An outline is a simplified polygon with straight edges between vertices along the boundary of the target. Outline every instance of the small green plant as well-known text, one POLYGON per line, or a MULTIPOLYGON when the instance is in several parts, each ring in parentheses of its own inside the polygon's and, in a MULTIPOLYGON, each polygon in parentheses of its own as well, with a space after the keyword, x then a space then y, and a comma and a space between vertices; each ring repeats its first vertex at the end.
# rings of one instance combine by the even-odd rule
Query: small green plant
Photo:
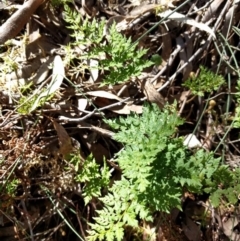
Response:
POLYGON ((76 154, 72 154, 70 159, 70 163, 74 165, 76 173, 75 178, 76 182, 84 183, 83 191, 83 195, 85 203, 86 204, 87 204, 91 201, 93 197, 97 197, 101 196, 101 192, 102 188, 104 188, 108 187, 110 179, 110 173, 105 161, 103 167, 100 167, 96 162, 92 155, 88 156, 86 160, 82 163, 80 156, 76 154))
POLYGON ((76 12, 73 11, 65 4, 65 21, 69 24, 68 28, 73 30, 73 34, 71 35, 74 39, 74 43, 71 45, 78 46, 84 49, 88 50, 78 56, 74 55, 76 58, 84 60, 96 59, 100 62, 98 68, 104 72, 105 76, 102 84, 117 84, 127 82, 132 76, 138 76, 142 72, 144 68, 149 67, 155 63, 144 58, 144 54, 148 53, 146 49, 137 49, 137 43, 132 42, 131 38, 127 38, 121 34, 116 29, 116 24, 112 24, 105 38, 105 28, 106 22, 104 21, 97 22, 95 18, 91 23, 88 19, 81 21, 81 16, 76 12))
POLYGON ((11 57, 10 58, 7 54, 4 58, 3 56, 2 59, 4 64, 2 64, 0 68, 0 72, 5 74, 8 73, 13 72, 11 71, 16 71, 18 69, 18 65, 16 61, 11 57))
MULTIPOLYGON (((9 200, 9 201, 13 198, 15 197, 17 188, 20 183, 21 182, 17 179, 12 179, 14 180, 7 180, 5 183, 1 184, 0 183, 0 188, 1 196, 9 200)), ((0 200, 0 207, 2 207, 2 205, 5 205, 1 203, 1 202, 0 200)), ((5 204, 6 206, 6 203, 5 204)))
POLYGON ((235 109, 235 114, 233 118, 233 127, 236 128, 240 128, 240 102, 239 104, 240 101, 237 100, 237 107, 235 109))
POLYGON ((226 199, 230 202, 236 203, 236 193, 230 195, 231 189, 239 178, 235 173, 229 186, 226 181, 232 175, 228 167, 220 164, 221 158, 214 158, 213 152, 208 153, 203 150, 198 150, 194 154, 187 150, 183 145, 183 139, 175 137, 176 127, 184 122, 177 115, 176 109, 171 106, 166 106, 164 110, 160 111, 156 105, 146 105, 144 109, 142 116, 135 114, 131 114, 128 118, 115 120, 110 120, 106 121, 112 128, 118 131, 115 135, 114 139, 124 144, 124 149, 118 153, 115 160, 119 165, 122 170, 122 176, 121 180, 115 182, 109 189, 108 194, 100 199, 105 207, 101 210, 97 211, 98 215, 95 219, 95 223, 91 223, 88 240, 92 241, 99 240, 105 240, 110 241, 123 239, 125 226, 138 227, 138 219, 151 220, 153 212, 158 211, 168 212, 175 207, 181 209, 181 196, 185 190, 193 192, 197 194, 209 193, 214 206, 218 205, 222 199, 226 199), (227 191, 220 192, 219 185, 225 185, 227 191))
POLYGON ((199 76, 190 78, 186 80, 183 86, 187 87, 191 90, 194 95, 203 96, 204 96, 204 93, 209 93, 213 91, 218 89, 225 81, 223 77, 221 75, 217 75, 202 66, 200 66, 200 72, 199 76))
POLYGON ((233 171, 231 171, 227 165, 221 165, 216 171, 213 175, 212 180, 207 180, 206 187, 204 190, 206 193, 210 193, 210 199, 213 206, 216 207, 223 203, 231 204, 235 205, 238 201, 239 200, 240 188, 240 168, 237 168, 233 171))
POLYGON ((43 98, 39 99, 39 96, 47 91, 47 88, 42 88, 38 95, 36 92, 35 94, 33 93, 25 95, 24 96, 23 94, 18 103, 19 104, 17 110, 20 114, 28 114, 31 112, 34 105, 36 106, 35 109, 38 107, 43 106, 46 102, 47 101, 52 99, 54 95, 55 94, 52 94, 48 95, 43 98))
POLYGON ((12 197, 14 197, 16 194, 16 190, 19 184, 20 183, 18 179, 14 179, 11 181, 7 182, 6 186, 6 190, 7 194, 11 196, 12 197))

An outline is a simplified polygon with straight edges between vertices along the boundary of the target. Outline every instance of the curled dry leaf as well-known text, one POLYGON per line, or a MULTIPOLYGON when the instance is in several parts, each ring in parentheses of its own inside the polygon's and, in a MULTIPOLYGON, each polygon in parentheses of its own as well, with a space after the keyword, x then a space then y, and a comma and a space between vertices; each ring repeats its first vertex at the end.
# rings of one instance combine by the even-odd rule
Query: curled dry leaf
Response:
POLYGON ((51 119, 51 120, 56 131, 58 136, 60 149, 59 152, 64 156, 68 154, 72 151, 73 147, 70 136, 68 134, 64 128, 63 126, 58 123, 53 119, 51 119))
POLYGON ((58 47, 51 39, 51 37, 49 37, 42 35, 39 34, 38 38, 34 40, 35 41, 29 43, 26 47, 26 57, 29 58, 29 56, 33 55, 34 56, 41 54, 43 56, 47 56, 45 55, 50 54, 54 52, 58 47))
POLYGON ((109 33, 109 29, 110 29, 113 23, 116 23, 116 29, 119 31, 128 29, 127 28, 128 20, 127 22, 125 16, 123 16, 117 15, 119 16, 114 16, 110 18, 109 19, 107 22, 106 27, 106 31, 107 35, 109 33))
MULTIPOLYGON (((179 56, 181 60, 180 63, 181 67, 182 65, 186 65, 186 62, 187 64, 190 57, 192 55, 188 53, 188 48, 187 50, 188 46, 191 50, 191 46, 189 45, 188 44, 186 48, 182 47, 184 46, 184 39, 180 36, 176 38, 177 46, 178 44, 181 48, 180 53, 179 51, 179 56)), ((183 69, 182 74, 183 72, 183 81, 187 79, 188 78, 190 73, 192 70, 192 64, 190 63, 183 69)))
POLYGON ((32 59, 33 55, 34 57, 38 54, 39 54, 41 50, 37 45, 38 40, 41 36, 39 26, 33 19, 34 18, 30 18, 30 19, 27 25, 26 24, 27 41, 23 39, 23 43, 25 50, 25 55, 26 59, 30 59, 30 55, 32 59))
POLYGON ((188 240, 193 241, 200 241, 201 239, 201 232, 199 226, 196 224, 195 223, 192 219, 187 216, 186 215, 185 222, 182 223, 182 227, 185 235, 187 236, 188 240))
POLYGON ((156 103, 159 107, 161 110, 164 107, 165 103, 165 101, 163 97, 154 87, 149 80, 145 79, 141 81, 141 89, 142 89, 144 93, 147 98, 147 100, 153 103, 156 103))
POLYGON ((60 87, 64 78, 65 74, 63 62, 60 56, 55 56, 53 66, 53 70, 52 79, 50 83, 47 87, 47 89, 40 94, 33 104, 30 110, 30 112, 34 111, 39 105, 41 99, 45 98, 56 92, 60 87))
POLYGON ((240 240, 240 235, 235 231, 234 230, 235 227, 239 225, 239 221, 237 217, 236 216, 235 217, 231 217, 227 220, 228 221, 222 222, 223 227, 223 231, 226 236, 231 240, 240 240))
POLYGON ((161 56, 164 61, 162 64, 162 66, 165 65, 168 60, 168 59, 171 54, 172 49, 172 45, 171 36, 165 25, 159 25, 159 27, 162 37, 162 52, 161 56))
POLYGON ((100 97, 108 99, 112 99, 120 101, 122 101, 122 99, 116 95, 106 91, 101 90, 99 91, 92 91, 85 93, 88 95, 96 97, 100 97))
POLYGON ((65 74, 64 65, 62 60, 60 56, 56 55, 58 56, 55 56, 53 64, 53 70, 52 79, 50 85, 49 84, 48 94, 52 94, 53 93, 60 88, 60 87, 65 76, 65 74))
POLYGON ((90 152, 91 153, 92 153, 94 158, 98 163, 102 163, 105 158, 108 159, 110 158, 109 153, 109 151, 100 143, 94 143, 91 141, 86 141, 85 145, 87 146, 90 152))
POLYGON ((131 113, 132 112, 139 114, 142 114, 143 108, 142 106, 132 104, 130 105, 131 104, 127 104, 122 107, 113 107, 109 109, 115 113, 120 114, 125 114, 127 115, 131 113))
POLYGON ((54 57, 50 56, 40 67, 37 71, 35 75, 30 78, 29 81, 33 81, 34 84, 39 84, 43 82, 47 77, 50 70, 49 66, 53 61, 54 57))

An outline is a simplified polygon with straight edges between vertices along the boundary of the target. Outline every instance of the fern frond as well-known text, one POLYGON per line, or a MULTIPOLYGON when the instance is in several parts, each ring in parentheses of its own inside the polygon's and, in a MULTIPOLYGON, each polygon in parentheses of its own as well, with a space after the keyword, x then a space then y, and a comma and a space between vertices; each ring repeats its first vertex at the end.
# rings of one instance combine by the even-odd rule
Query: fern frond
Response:
POLYGON ((228 177, 230 172, 226 167, 220 166, 220 158, 214 158, 213 152, 208 153, 203 150, 198 150, 193 156, 183 145, 183 139, 174 137, 177 126, 184 122, 178 117, 176 110, 170 106, 166 106, 164 110, 160 111, 157 105, 145 105, 143 111, 142 115, 132 114, 125 118, 105 121, 113 128, 118 131, 113 138, 126 145, 116 156, 116 161, 122 170, 122 180, 114 182, 106 196, 99 199, 104 203, 104 208, 98 211, 99 216, 95 218, 96 223, 90 224, 93 230, 89 231, 91 240, 104 239, 108 241, 121 240, 124 234, 123 231, 125 225, 137 226, 138 217, 147 220, 151 220, 151 214, 155 211, 161 211, 168 212, 174 207, 181 209, 181 198, 184 189, 200 194, 207 191, 211 193, 210 199, 218 205, 224 197, 230 202, 235 202, 239 191, 235 192, 232 187, 240 188, 239 178, 234 178, 239 175, 240 178, 240 171, 236 171, 236 174, 231 179, 231 184, 227 185, 227 180, 223 178, 222 183, 228 188, 223 190, 218 188, 219 182, 218 176, 229 174, 225 176, 228 177))

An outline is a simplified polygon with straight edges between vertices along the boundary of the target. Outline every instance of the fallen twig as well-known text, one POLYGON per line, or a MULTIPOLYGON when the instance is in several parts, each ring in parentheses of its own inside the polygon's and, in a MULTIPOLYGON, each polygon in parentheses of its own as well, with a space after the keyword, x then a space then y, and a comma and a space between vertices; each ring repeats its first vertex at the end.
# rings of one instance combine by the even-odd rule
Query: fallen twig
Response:
POLYGON ((15 37, 22 29, 24 26, 28 21, 32 15, 36 10, 44 1, 45 0, 29 0, 23 4, 21 8, 20 8, 3 24, 0 28, 0 44, 3 44, 8 40, 15 37))
POLYGON ((60 116, 59 115, 58 120, 62 121, 75 122, 80 122, 85 120, 89 118, 97 112, 101 113, 102 110, 109 109, 113 107, 121 105, 125 102, 131 99, 129 98, 131 97, 129 97, 125 99, 116 103, 100 108, 99 109, 95 109, 91 112, 85 116, 80 118, 72 118, 64 116, 60 116))

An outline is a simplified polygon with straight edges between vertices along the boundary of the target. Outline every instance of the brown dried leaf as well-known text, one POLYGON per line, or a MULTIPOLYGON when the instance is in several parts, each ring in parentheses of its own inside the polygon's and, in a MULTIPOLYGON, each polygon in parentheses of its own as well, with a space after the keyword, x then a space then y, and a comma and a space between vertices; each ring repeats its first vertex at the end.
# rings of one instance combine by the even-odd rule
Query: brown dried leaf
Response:
POLYGON ((33 19, 34 18, 31 18, 26 27, 27 39, 26 37, 25 43, 26 41, 25 48, 25 53, 26 59, 30 59, 30 56, 33 57, 40 53, 41 49, 37 46, 37 43, 39 39, 41 36, 39 26, 33 19))
POLYGON ((187 224, 183 223, 182 222, 182 227, 185 235, 187 236, 188 240, 193 241, 200 241, 201 239, 201 232, 199 226, 195 224, 195 223, 192 219, 187 216, 186 217, 185 221, 186 223, 187 224))
POLYGON ((70 153, 73 149, 73 147, 71 139, 64 127, 58 123, 53 119, 51 119, 51 120, 56 131, 58 136, 60 149, 59 152, 64 156, 70 153))
POLYGON ((26 48, 26 55, 28 58, 31 53, 36 54, 40 52, 41 52, 42 56, 45 56, 50 53, 50 54, 55 51, 58 47, 57 44, 56 44, 52 41, 51 37, 46 36, 42 35, 39 34, 37 38, 36 36, 36 39, 28 44, 26 48))
POLYGON ((55 56, 53 64, 53 70, 52 79, 50 83, 47 87, 47 89, 40 93, 37 98, 34 102, 30 110, 30 112, 35 110, 38 107, 41 100, 42 99, 47 97, 56 92, 60 87, 63 81, 65 74, 64 65, 62 60, 60 56, 58 55, 56 56, 55 56))
POLYGON ((183 81, 184 81, 188 78, 191 71, 192 71, 192 67, 191 63, 188 62, 190 61, 188 61, 191 56, 189 58, 188 52, 187 54, 187 49, 183 48, 184 44, 184 39, 180 36, 176 38, 177 46, 178 44, 181 48, 180 53, 179 51, 179 56, 181 60, 180 61, 180 66, 182 66, 186 64, 187 62, 187 66, 182 70, 183 77, 183 81))
POLYGON ((164 61, 163 60, 164 64, 165 65, 169 58, 171 54, 172 50, 172 43, 171 36, 165 25, 159 25, 159 27, 162 37, 162 52, 161 56, 164 61))
POLYGON ((165 101, 163 97, 154 87, 149 80, 145 79, 143 79, 141 84, 141 88, 143 91, 149 102, 156 103, 159 107, 161 110, 164 107, 165 103, 165 101))
POLYGON ((238 224, 239 226, 239 221, 237 217, 235 216, 236 217, 232 217, 227 220, 228 221, 222 222, 223 227, 223 231, 226 236, 231 240, 240 240, 240 235, 234 231, 234 226, 235 228, 238 224))
POLYGON ((110 158, 109 153, 109 151, 101 144, 100 143, 86 142, 87 147, 88 145, 89 150, 93 155, 93 156, 97 163, 102 163, 104 159, 104 158, 108 159, 110 158))
POLYGON ((115 113, 120 114, 125 114, 127 115, 131 113, 132 112, 136 112, 134 113, 140 114, 142 113, 143 107, 138 105, 133 105, 135 104, 129 105, 127 104, 122 107, 123 108, 117 107, 111 107, 113 108, 109 109, 115 113))
POLYGON ((143 241, 155 241, 157 240, 156 233, 156 228, 153 224, 149 223, 147 223, 143 226, 145 226, 143 229, 143 241))
POLYGON ((38 84, 42 83, 47 77, 50 71, 49 65, 53 62, 54 58, 54 56, 49 56, 51 57, 46 58, 45 63, 44 61, 38 69, 35 75, 32 76, 29 80, 30 83, 32 80, 35 85, 38 84))
POLYGON ((14 226, 9 226, 11 227, 1 227, 0 232, 0 237, 4 237, 3 238, 2 240, 6 240, 8 236, 9 237, 12 236, 11 238, 13 238, 10 240, 18 240, 13 237, 16 235, 16 231, 14 226))

